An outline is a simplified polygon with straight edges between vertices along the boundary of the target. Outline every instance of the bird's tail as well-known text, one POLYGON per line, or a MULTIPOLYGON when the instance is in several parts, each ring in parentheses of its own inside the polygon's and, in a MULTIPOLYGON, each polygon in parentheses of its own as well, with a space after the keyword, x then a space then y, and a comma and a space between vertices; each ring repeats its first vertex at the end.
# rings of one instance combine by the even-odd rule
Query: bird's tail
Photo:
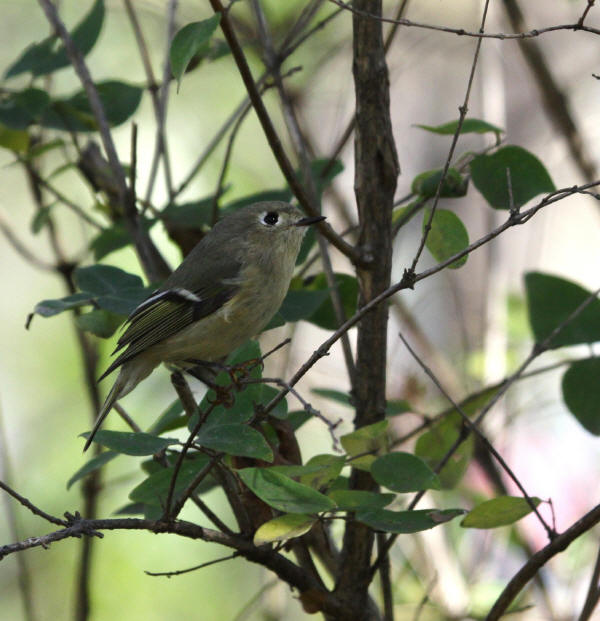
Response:
POLYGON ((132 360, 121 366, 119 374, 103 404, 98 415, 93 428, 86 440, 83 451, 87 451, 97 432, 114 405, 116 401, 128 394, 138 383, 150 374, 154 367, 153 365, 139 364, 138 360, 132 360))

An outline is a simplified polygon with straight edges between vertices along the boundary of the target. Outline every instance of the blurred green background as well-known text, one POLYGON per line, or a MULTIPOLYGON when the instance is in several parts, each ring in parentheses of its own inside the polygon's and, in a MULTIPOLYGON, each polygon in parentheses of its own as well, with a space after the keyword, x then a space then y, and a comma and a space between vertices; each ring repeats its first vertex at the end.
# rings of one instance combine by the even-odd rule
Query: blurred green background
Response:
MULTIPOLYGON (((90 428, 89 410, 71 316, 65 314, 46 320, 36 316, 28 333, 23 324, 38 300, 65 295, 61 282, 23 260, 4 239, 0 239, 1 318, 0 327, 0 398, 3 457, 12 486, 48 512, 59 515, 82 507, 78 484, 66 492, 66 481, 84 462, 80 433, 90 428)), ((520 339, 513 353, 524 351, 530 340, 523 327, 522 286, 519 279, 522 269, 536 267, 575 278, 584 286, 598 286, 598 208, 580 198, 540 214, 533 227, 509 232, 482 260, 472 257, 460 274, 443 275, 406 296, 407 303, 436 348, 453 363, 463 365, 478 379, 497 380, 512 363, 509 359, 493 369, 489 325, 497 326, 520 339)), ((274 584, 272 575, 236 559, 169 580, 145 576, 144 571, 168 571, 190 567, 228 553, 224 548, 169 536, 110 531, 94 548, 92 620, 120 619, 291 620, 307 618, 285 587, 274 584), (258 607, 245 605, 266 589, 258 607)), ((456 118, 464 91, 473 41, 406 28, 391 53, 392 113, 402 172, 398 193, 402 197, 417 172, 441 165, 448 146, 413 127, 416 123, 441 123, 456 118)), ((564 415, 555 376, 542 383, 518 388, 512 409, 529 411, 531 418, 506 417, 503 444, 509 458, 538 496, 554 498, 560 528, 582 514, 588 496, 600 492, 597 442, 564 415), (532 440, 531 424, 545 421, 532 440), (572 446, 577 446, 577 464, 572 461, 572 446)), ((542 111, 537 92, 514 45, 491 40, 486 43, 470 106, 473 115, 506 128, 508 137, 543 157, 558 188, 582 181, 560 137, 542 111)), ((348 16, 342 16, 298 51, 289 65, 303 68, 289 80, 303 122, 320 155, 328 155, 350 117, 353 105, 348 16)), ((179 182, 220 126, 246 94, 230 57, 204 65, 185 78, 178 94, 171 93, 167 129, 174 176, 179 182)), ((5 558, 0 564, 0 619, 23 619, 16 564, 28 563, 37 620, 72 619, 79 540, 70 540, 5 558)), ((559 32, 540 41, 561 83, 568 89, 572 110, 599 160, 598 82, 588 78, 596 68, 597 42, 559 32)), ((146 80, 122 2, 107 1, 107 15, 101 38, 87 60, 94 79, 117 78, 138 84, 146 80)), ((227 200, 284 185, 255 117, 251 113, 241 128, 230 167, 227 200)), ((0 214, 14 232, 39 257, 52 260, 46 237, 30 231, 33 212, 24 176, 7 151, 0 151, 0 214)), ((0 72, 10 65, 27 44, 47 36, 48 24, 34 0, 0 0, 0 72)), ((411 7, 411 19, 475 29, 482 3, 468 0, 428 0, 411 7)), ((109 515, 127 502, 127 491, 142 473, 122 457, 108 465, 98 515, 109 515)), ((165 2, 135 1, 157 75, 161 74, 165 48, 165 2)), ((450 559, 442 558, 444 536, 438 532, 422 536, 435 551, 431 571, 444 573, 439 586, 447 600, 463 600, 469 585, 450 559)), ((142 420, 145 408, 165 407, 174 399, 166 370, 160 370, 129 397, 126 405, 142 420)), ((577 568, 590 562, 591 551, 582 544, 569 551, 571 569, 558 568, 556 590, 567 611, 585 586, 585 577, 577 568)), ((150 99, 146 95, 137 113, 139 187, 147 180, 155 137, 150 99)), ((395 339, 390 346, 390 398, 403 398, 416 372, 395 339)), ((562 1, 529 7, 531 27, 569 21, 583 3, 562 1)), ((224 143, 183 195, 190 201, 214 192, 224 151, 224 143)), ((314 386, 346 387, 338 349, 316 367, 304 389, 314 386)), ((78 222, 65 210, 56 213, 64 246, 74 253, 88 242, 78 222)), ((326 334, 300 325, 288 367, 303 361, 326 334)), ((19 539, 49 531, 50 526, 3 496, 13 507, 19 539)), ((327 448, 329 440, 321 425, 310 423, 302 433, 306 458, 327 448)), ((306 1, 264 2, 267 14, 275 26, 304 7, 306 1)), ((346 168, 336 183, 336 191, 352 205, 352 143, 341 152, 346 168)), ((397 241, 397 276, 413 253, 418 226, 413 226, 397 241)), ((179 26, 211 15, 204 3, 182 1, 178 13, 179 26)), ((80 88, 72 69, 63 69, 53 78, 52 91, 67 95, 80 88)), ((56 183, 74 200, 88 205, 90 197, 67 171, 56 183)), ((60 13, 68 25, 76 24, 92 3, 63 0, 60 13)), ((473 238, 494 224, 496 214, 464 214, 473 238)), ((138 270, 132 250, 122 250, 105 261, 131 271, 138 270)), ((498 577, 483 575, 471 597, 487 602, 498 577)), ((481 540, 471 533, 462 539, 461 560, 477 558, 481 540)), ((113 132, 123 160, 129 160, 130 125, 126 124, 113 132)), ((179 260, 178 252, 157 228, 152 234, 173 266, 179 260)), ((491 553, 509 576, 519 563, 502 558, 502 544, 491 553)), ((7 511, 0 517, 0 543, 13 540, 7 511)), ((490 29, 510 31, 495 8, 490 18, 490 29)), ((313 399, 332 418, 349 414, 313 399)), ((225 503, 216 491, 205 499, 216 510, 225 503)), ((154 200, 164 203, 165 189, 160 174, 154 200)), ((249 52, 256 75, 261 69, 260 59, 249 52)), ((101 345, 106 364, 112 341, 101 345)), ((284 330, 266 336, 274 345, 284 330)), ((535 525, 528 523, 533 540, 540 537, 535 525)), ((19 77, 12 86, 24 86, 27 79, 19 77)), ((401 597, 411 598, 411 583, 401 597)))

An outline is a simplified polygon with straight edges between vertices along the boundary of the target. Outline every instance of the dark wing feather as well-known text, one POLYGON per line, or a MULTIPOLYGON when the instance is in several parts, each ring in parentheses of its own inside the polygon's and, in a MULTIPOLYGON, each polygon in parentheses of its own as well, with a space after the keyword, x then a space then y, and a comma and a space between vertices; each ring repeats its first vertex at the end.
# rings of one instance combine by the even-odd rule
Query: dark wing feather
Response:
POLYGON ((218 266, 221 279, 214 281, 214 271, 210 274, 210 269, 217 266, 204 263, 203 269, 196 269, 193 280, 186 278, 184 286, 173 286, 171 282, 175 273, 165 282, 163 286, 137 307, 127 319, 125 332, 120 337, 114 353, 127 347, 113 362, 101 377, 101 380, 122 364, 154 345, 166 339, 195 322, 215 312, 231 299, 240 286, 236 283, 240 270, 240 263, 231 261, 218 266))

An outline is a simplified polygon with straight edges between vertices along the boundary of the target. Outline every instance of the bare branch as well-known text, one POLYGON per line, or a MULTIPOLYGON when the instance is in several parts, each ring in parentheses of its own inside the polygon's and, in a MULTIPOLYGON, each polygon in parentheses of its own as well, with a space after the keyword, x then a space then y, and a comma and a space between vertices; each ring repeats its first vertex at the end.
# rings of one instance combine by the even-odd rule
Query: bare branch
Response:
POLYGON ((566 24, 556 25, 538 29, 534 29, 526 32, 512 33, 488 33, 469 31, 462 28, 454 28, 418 22, 406 19, 395 19, 378 16, 366 11, 360 11, 352 6, 340 0, 328 0, 338 6, 353 13, 362 15, 366 18, 374 19, 386 23, 397 24, 403 26, 420 28, 457 35, 483 39, 487 38, 504 40, 525 39, 535 38, 543 34, 564 30, 589 32, 593 34, 600 34, 600 29, 579 24, 579 22, 566 24))
MULTIPOLYGON (((0 480, 0 489, 2 489, 11 496, 16 499, 19 503, 25 507, 32 513, 42 518, 51 523, 61 526, 65 526, 69 523, 50 514, 49 514, 36 506, 5 483, 0 480)), ((0 553, 0 558, 3 556, 0 553)))
POLYGON ((570 544, 592 528, 600 521, 600 505, 597 505, 569 528, 555 538, 547 545, 531 557, 513 577, 504 589, 485 618, 485 621, 496 621, 502 617, 509 606, 524 587, 547 562, 558 553, 564 551, 570 544))

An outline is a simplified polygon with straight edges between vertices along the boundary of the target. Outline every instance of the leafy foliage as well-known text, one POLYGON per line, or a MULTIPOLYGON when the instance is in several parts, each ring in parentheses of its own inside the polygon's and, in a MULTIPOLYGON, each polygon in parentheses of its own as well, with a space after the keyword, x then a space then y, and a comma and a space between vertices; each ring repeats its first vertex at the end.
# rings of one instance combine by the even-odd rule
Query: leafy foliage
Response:
POLYGON ((491 155, 484 154, 476 156, 471 162, 470 167, 473 183, 491 206, 497 209, 519 208, 533 198, 542 193, 553 192, 555 187, 546 169, 538 158, 521 147, 510 145, 501 148, 491 155))
MULTIPOLYGON (((486 529, 509 525, 519 520, 529 514, 533 510, 525 498, 521 498, 508 496, 501 496, 482 503, 470 511, 461 522, 461 526, 468 528, 479 528, 486 529)), ((533 505, 536 506, 542 501, 538 498, 531 498, 533 505)))

